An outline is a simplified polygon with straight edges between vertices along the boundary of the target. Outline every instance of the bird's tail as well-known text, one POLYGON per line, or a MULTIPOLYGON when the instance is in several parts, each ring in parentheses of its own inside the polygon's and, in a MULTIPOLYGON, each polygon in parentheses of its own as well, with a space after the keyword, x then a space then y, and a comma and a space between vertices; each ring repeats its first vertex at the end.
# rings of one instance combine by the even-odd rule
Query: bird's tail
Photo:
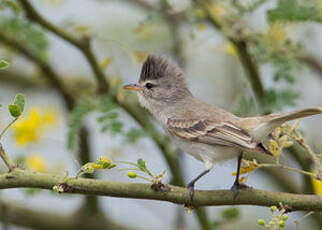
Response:
POLYGON ((252 136, 256 138, 257 139, 261 140, 266 136, 272 132, 276 128, 288 121, 300 118, 314 115, 318 114, 322 114, 322 107, 311 107, 313 108, 309 108, 295 111, 291 112, 281 113, 283 114, 270 115, 263 117, 263 121, 256 127, 252 130, 252 136))

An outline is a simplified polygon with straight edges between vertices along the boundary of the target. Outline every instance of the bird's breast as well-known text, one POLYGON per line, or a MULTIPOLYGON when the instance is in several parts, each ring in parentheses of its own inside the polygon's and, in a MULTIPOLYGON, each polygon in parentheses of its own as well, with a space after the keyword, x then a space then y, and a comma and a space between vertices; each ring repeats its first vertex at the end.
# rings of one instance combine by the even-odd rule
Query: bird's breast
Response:
POLYGON ((220 145, 211 145, 200 143, 189 141, 185 141, 178 138, 174 138, 175 143, 180 149, 196 158, 197 159, 204 162, 208 161, 212 163, 220 162, 226 160, 228 160, 234 158, 238 156, 240 152, 237 148, 224 146, 220 145))

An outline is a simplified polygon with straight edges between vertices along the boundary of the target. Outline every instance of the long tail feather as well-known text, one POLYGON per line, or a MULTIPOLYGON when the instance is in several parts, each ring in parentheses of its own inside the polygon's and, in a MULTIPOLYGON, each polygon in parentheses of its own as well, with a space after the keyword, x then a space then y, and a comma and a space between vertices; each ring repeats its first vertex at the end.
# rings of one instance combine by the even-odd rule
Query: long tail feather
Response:
POLYGON ((252 130, 252 136, 258 140, 262 140, 270 133, 276 128, 288 121, 304 117, 320 114, 322 114, 322 107, 311 107, 313 108, 309 108, 296 111, 292 112, 283 113, 278 115, 268 115, 262 123, 252 130))

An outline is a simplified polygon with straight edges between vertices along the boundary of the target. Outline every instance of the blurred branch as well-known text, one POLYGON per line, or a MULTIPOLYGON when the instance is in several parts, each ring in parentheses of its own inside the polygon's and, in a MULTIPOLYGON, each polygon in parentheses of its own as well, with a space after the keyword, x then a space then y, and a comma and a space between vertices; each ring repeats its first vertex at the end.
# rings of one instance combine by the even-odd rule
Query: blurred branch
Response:
POLYGON ((311 56, 299 56, 298 59, 299 60, 303 62, 311 68, 317 72, 322 76, 322 62, 319 62, 318 60, 311 56))
POLYGON ((1 31, 0 32, 0 42, 17 51, 31 61, 40 68, 43 73, 47 78, 53 86, 55 88, 62 94, 65 103, 69 110, 74 106, 74 98, 64 86, 60 80, 59 76, 58 75, 47 63, 37 56, 32 53, 26 48, 23 45, 8 37, 1 31))
POLYGON ((125 1, 130 4, 144 9, 147 10, 151 10, 153 9, 153 5, 150 3, 144 0, 123 0, 121 1, 125 1))
MULTIPOLYGON (((72 110, 75 104, 75 98, 71 95, 71 91, 67 90, 67 89, 61 81, 59 76, 51 66, 35 55, 26 48, 21 44, 17 42, 13 39, 10 39, 0 32, 0 41, 9 47, 17 51, 23 55, 31 61, 41 69, 45 77, 51 82, 53 86, 63 97, 65 103, 68 109, 68 110, 72 110)), ((82 128, 81 133, 81 145, 79 149, 79 157, 81 160, 85 158, 89 158, 89 148, 84 148, 84 145, 88 146, 87 130, 84 128, 82 128), (84 153, 88 155, 88 157, 84 157, 84 153), (86 136, 86 138, 83 137, 86 136)), ((89 206, 97 208, 97 202, 96 198, 91 197, 87 197, 87 199, 89 206)), ((84 164, 90 161, 80 162, 84 164)))
POLYGON ((203 9, 206 14, 206 19, 232 43, 236 47, 238 54, 238 56, 246 72, 246 76, 247 76, 252 88, 255 95, 257 101, 260 103, 262 102, 265 95, 265 91, 260 78, 260 74, 257 66, 251 55, 248 50, 248 45, 246 41, 241 38, 236 38, 226 33, 224 27, 219 22, 215 15, 211 12, 211 8, 207 2, 203 0, 193 0, 199 7, 203 9))
POLYGON ((28 0, 19 0, 25 11, 27 18, 43 27, 74 46, 74 47, 78 48, 85 57, 90 65, 94 73, 94 76, 98 82, 97 88, 99 93, 105 93, 109 90, 109 85, 107 80, 94 55, 91 48, 90 39, 86 37, 82 39, 77 39, 72 36, 50 22, 40 15, 36 10, 30 3, 28 0))
POLYGON ((30 78, 31 77, 26 77, 25 74, 19 72, 15 72, 4 70, 0 72, 0 77, 1 85, 7 84, 5 85, 23 88, 41 88, 50 87, 50 85, 48 83, 47 85, 42 81, 30 78))
MULTIPOLYGON (((11 172, 0 175, 0 189, 26 187, 46 189, 52 190, 53 186, 58 185, 62 187, 66 193, 74 193, 118 197, 166 201, 178 204, 186 204, 190 202, 189 190, 185 188, 174 186, 169 186, 170 192, 158 192, 152 189, 150 184, 135 183, 113 182, 103 180, 75 178, 65 178, 62 182, 62 176, 45 173, 30 172, 19 169, 15 169, 11 172)), ((200 206, 238 205, 249 205, 264 206, 268 207, 274 205, 279 206, 280 202, 291 211, 322 211, 322 196, 314 195, 304 195, 269 191, 250 189, 242 189, 239 193, 236 199, 234 199, 234 193, 230 190, 196 191, 194 197, 192 204, 197 207, 200 206)))
POLYGON ((49 230, 57 230, 61 229, 68 230, 76 230, 74 229, 85 230, 90 229, 97 230, 101 230, 103 225, 105 229, 117 230, 128 230, 134 228, 127 227, 117 224, 110 220, 95 217, 87 216, 81 216, 77 213, 73 215, 62 215, 42 210, 40 211, 24 207, 25 206, 21 205, 0 201, 0 221, 8 223, 7 224, 36 229, 49 230))

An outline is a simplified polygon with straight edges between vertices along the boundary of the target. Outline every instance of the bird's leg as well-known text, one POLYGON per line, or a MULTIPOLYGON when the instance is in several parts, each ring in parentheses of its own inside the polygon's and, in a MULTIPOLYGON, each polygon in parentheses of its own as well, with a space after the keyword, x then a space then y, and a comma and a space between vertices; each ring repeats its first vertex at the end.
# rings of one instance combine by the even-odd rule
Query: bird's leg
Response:
POLYGON ((210 169, 207 169, 204 171, 191 181, 188 183, 187 187, 189 190, 190 199, 190 203, 192 203, 194 192, 194 186, 195 184, 198 180, 209 172, 210 172, 210 169))
POLYGON ((238 157, 237 168, 237 172, 233 186, 231 188, 232 192, 233 190, 234 196, 234 200, 237 197, 239 190, 244 188, 248 188, 248 186, 243 184, 240 184, 239 182, 240 168, 243 155, 243 153, 239 153, 241 154, 238 157))

